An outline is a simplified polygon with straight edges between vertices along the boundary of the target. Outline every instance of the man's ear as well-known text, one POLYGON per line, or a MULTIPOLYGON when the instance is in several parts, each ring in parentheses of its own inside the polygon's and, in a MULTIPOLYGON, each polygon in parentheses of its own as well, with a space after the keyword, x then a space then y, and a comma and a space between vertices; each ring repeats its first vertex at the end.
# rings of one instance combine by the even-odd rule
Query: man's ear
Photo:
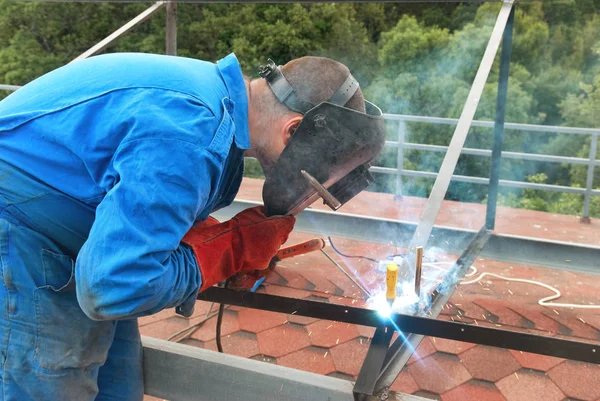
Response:
POLYGON ((283 142, 286 147, 290 140, 301 121, 303 117, 301 115, 297 115, 287 120, 283 127, 282 136, 283 134, 283 142))

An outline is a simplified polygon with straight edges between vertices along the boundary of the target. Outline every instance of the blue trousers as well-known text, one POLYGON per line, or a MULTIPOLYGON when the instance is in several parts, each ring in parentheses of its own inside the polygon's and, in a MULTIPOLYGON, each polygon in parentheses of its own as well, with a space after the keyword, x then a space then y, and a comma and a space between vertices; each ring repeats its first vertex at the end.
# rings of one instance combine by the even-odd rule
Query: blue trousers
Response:
POLYGON ((33 180, 29 181, 15 174, 0 177, 0 268, 2 285, 0 292, 0 401, 72 401, 117 400, 138 401, 143 399, 142 350, 137 320, 93 321, 82 312, 76 297, 74 271, 76 252, 85 238, 85 227, 89 220, 93 221, 93 210, 86 211, 86 206, 67 203, 66 197, 33 180))

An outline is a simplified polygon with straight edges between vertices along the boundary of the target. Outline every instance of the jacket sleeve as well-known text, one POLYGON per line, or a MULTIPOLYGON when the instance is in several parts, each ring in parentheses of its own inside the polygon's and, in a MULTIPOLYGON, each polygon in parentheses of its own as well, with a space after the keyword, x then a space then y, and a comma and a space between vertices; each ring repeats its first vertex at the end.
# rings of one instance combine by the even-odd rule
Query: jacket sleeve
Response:
MULTIPOLYGON (((222 165, 204 145, 187 140, 187 133, 181 133, 182 125, 175 121, 156 119, 145 128, 150 134, 137 135, 134 139, 121 143, 114 156, 111 167, 113 185, 97 208, 96 217, 88 238, 78 256, 76 266, 77 297, 81 308, 91 319, 98 320, 133 318, 158 312, 165 308, 183 306, 183 314, 191 314, 196 295, 201 285, 200 273, 192 251, 180 242, 185 233, 190 229, 199 213, 209 202, 211 191, 217 184, 222 171, 222 165)), ((205 135, 211 138, 220 126, 213 116, 203 120, 194 135, 205 135)))

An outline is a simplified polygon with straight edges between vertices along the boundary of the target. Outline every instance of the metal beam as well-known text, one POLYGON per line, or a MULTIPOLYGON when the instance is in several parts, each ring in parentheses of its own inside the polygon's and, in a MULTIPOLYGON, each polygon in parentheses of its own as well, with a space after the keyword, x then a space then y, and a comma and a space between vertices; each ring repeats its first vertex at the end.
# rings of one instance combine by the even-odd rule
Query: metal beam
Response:
POLYGON ((143 351, 144 393, 169 400, 188 401, 229 401, 234 400, 257 401, 277 401, 281 400, 310 401, 319 400, 352 401, 352 384, 344 380, 297 370, 276 365, 202 349, 148 337, 142 337, 143 351))
POLYGON ((414 276, 415 249, 420 246, 425 247, 428 243, 432 230, 451 180, 463 146, 471 126, 472 121, 491 69, 511 12, 513 7, 512 0, 505 0, 499 13, 493 30, 460 117, 433 187, 416 230, 410 242, 408 251, 403 260, 403 268, 410 282, 414 276))
POLYGON ((248 307, 283 313, 374 327, 387 326, 405 333, 411 333, 522 351, 592 363, 600 364, 600 344, 506 330, 483 326, 402 314, 393 314, 388 318, 382 318, 377 311, 343 305, 292 298, 213 287, 198 294, 198 300, 248 307))
POLYGON ((128 32, 140 23, 146 20, 165 5, 165 2, 159 1, 154 4, 104 39, 71 61, 71 63, 85 59, 103 50, 115 42, 115 41, 128 32))
POLYGON ((515 10, 513 6, 510 13, 507 24, 504 31, 502 41, 502 49, 500 57, 499 79, 497 93, 497 101, 494 128, 494 140, 492 150, 491 162, 489 178, 488 195, 486 213, 486 227, 491 230, 495 228, 498 191, 500 172, 506 108, 510 62, 512 47, 512 40, 515 10))
POLYGON ((165 39, 166 43, 166 54, 168 55, 177 56, 177 2, 173 1, 169 1, 167 4, 166 13, 166 35, 165 39))
MULTIPOLYGON (((600 247, 502 234, 493 234, 480 254, 486 259, 580 272, 600 274, 598 262, 600 258, 600 247)), ((297 218, 295 229, 300 232, 350 239, 361 241, 395 245, 404 247, 408 244, 416 228, 416 223, 407 221, 309 209, 305 209, 297 218)), ((460 254, 473 240, 476 234, 475 230, 455 228, 437 225, 433 227, 430 245, 451 254, 460 254)), ((228 219, 243 210, 262 203, 237 199, 228 207, 220 210, 213 215, 221 221, 228 219)))

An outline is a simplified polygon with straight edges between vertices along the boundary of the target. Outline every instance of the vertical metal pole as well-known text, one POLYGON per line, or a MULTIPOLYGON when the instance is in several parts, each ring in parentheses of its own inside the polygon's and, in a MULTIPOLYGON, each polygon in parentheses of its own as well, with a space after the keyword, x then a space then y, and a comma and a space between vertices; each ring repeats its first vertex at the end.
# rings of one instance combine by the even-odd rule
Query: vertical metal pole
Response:
POLYGON ((590 161, 588 167, 587 179, 586 184, 586 191, 584 195, 584 205, 583 216, 581 219, 581 223, 591 223, 591 220, 589 216, 589 212, 591 196, 592 186, 593 188, 594 171, 597 151, 598 141, 598 134, 592 134, 590 152, 590 161))
POLYGON ((513 32, 515 7, 513 6, 506 25, 503 35, 500 59, 499 77, 496 110, 494 126, 494 139, 492 151, 487 206, 485 227, 490 230, 494 229, 495 225, 497 202, 500 171, 506 107, 510 61, 512 46, 512 36, 513 32))
POLYGON ((406 122, 403 120, 399 120, 398 133, 397 163, 396 189, 396 193, 395 198, 400 200, 403 196, 403 179, 402 175, 404 155, 404 147, 406 132, 406 122))
POLYGON ((177 53, 177 25, 176 18, 177 2, 168 2, 166 10, 166 54, 175 56, 177 53))

